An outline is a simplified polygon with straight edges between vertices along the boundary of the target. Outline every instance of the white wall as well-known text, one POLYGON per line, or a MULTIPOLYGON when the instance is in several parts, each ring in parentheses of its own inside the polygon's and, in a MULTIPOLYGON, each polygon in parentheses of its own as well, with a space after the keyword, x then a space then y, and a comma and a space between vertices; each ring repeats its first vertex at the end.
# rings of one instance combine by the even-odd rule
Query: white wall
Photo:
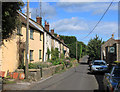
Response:
MULTIPOLYGON (((47 32, 44 32, 44 61, 47 61, 48 57, 47 53, 47 49, 48 47, 51 52, 51 40, 52 42, 51 37, 47 32)), ((51 60, 51 56, 50 54, 50 58, 51 60)))

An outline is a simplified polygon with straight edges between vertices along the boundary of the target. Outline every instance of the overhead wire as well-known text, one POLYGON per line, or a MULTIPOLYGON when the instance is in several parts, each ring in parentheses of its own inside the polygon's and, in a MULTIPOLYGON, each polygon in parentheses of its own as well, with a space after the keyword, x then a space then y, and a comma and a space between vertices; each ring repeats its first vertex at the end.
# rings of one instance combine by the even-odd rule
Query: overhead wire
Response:
POLYGON ((107 12, 111 6, 114 1, 115 0, 112 0, 112 1, 109 5, 105 12, 104 12, 102 16, 95 26, 93 28, 88 34, 88 35, 85 36, 82 40, 88 37, 95 29, 104 17, 107 12))

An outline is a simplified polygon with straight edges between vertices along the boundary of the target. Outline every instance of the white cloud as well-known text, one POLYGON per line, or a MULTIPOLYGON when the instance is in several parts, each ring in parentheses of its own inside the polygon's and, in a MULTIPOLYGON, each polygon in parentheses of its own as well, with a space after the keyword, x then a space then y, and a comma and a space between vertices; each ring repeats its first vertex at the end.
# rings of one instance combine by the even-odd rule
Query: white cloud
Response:
MULTIPOLYGON (((42 17, 46 17, 44 18, 49 19, 55 16, 56 14, 56 9, 48 3, 47 2, 43 2, 41 5, 42 5, 42 17)), ((40 5, 38 5, 39 6, 37 6, 34 8, 28 8, 31 10, 29 10, 31 13, 31 17, 33 18, 37 18, 35 17, 39 15, 40 17, 40 5)), ((24 7, 23 9, 24 13, 26 11, 26 7, 24 7)), ((38 2, 36 2, 36 4, 40 3, 38 2)))
POLYGON ((78 17, 73 17, 70 19, 63 19, 53 23, 52 22, 52 26, 51 24, 52 28, 56 28, 54 29, 59 33, 67 32, 68 33, 72 34, 82 31, 88 30, 88 26, 85 22, 84 20, 80 19, 76 18, 78 17))
MULTIPOLYGON (((80 40, 86 36, 87 34, 88 36, 88 33, 92 30, 96 23, 96 21, 87 21, 83 19, 80 19, 76 17, 73 17, 69 19, 62 19, 56 22, 52 23, 52 28, 55 28, 55 30, 58 34, 65 35, 69 35, 76 36, 78 40, 80 40)), ((105 40, 110 38, 113 33, 114 33, 116 38, 118 35, 118 24, 115 22, 106 22, 104 21, 100 23, 97 27, 92 33, 93 34, 90 34, 87 38, 88 41, 89 39, 95 37, 93 36, 97 34, 98 35, 105 40)))
MULTIPOLYGON (((94 3, 86 2, 58 2, 57 5, 58 7, 63 8, 65 11, 70 12, 87 12, 92 11, 93 14, 100 14, 104 12, 105 12, 105 11, 109 5, 111 3, 106 2, 108 3, 99 3, 101 2, 97 3, 99 2, 94 3)), ((112 11, 117 10, 118 10, 118 6, 117 3, 116 3, 112 4, 112 6, 110 8, 110 10, 114 10, 112 11)))

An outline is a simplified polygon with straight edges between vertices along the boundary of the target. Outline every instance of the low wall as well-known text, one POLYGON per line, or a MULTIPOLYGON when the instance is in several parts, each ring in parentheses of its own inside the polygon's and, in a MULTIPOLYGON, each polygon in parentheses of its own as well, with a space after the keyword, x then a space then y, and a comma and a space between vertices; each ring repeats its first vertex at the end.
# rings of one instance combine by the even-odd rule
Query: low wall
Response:
MULTIPOLYGON (((60 70, 64 69, 62 64, 60 65, 52 66, 48 68, 36 69, 29 69, 29 79, 33 81, 36 81, 41 79, 42 78, 46 78, 51 76, 56 73, 62 71, 60 70)), ((18 70, 15 72, 21 73, 19 72, 24 72, 24 70, 22 69, 17 69, 18 70)))
MULTIPOLYGON (((56 73, 62 71, 60 70, 66 69, 66 66, 63 66, 62 64, 60 65, 52 66, 48 68, 36 69, 29 69, 29 79, 32 81, 37 81, 42 79, 40 78, 46 78, 51 76, 56 73)), ((78 63, 76 60, 72 62, 72 67, 75 67, 78 63)), ((17 69, 17 71, 15 72, 21 73, 22 72, 23 74, 24 70, 22 69, 17 69)), ((68 67, 69 67, 69 66, 68 65, 68 67)))

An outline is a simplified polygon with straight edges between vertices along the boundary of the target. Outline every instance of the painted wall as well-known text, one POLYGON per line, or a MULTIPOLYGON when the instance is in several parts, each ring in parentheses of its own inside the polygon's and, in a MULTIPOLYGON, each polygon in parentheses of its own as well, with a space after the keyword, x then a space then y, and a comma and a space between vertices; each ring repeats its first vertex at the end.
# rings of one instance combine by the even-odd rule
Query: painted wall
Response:
MULTIPOLYGON (((25 42, 26 38, 26 29, 24 25, 22 25, 21 34, 24 36, 19 36, 15 34, 17 33, 14 33, 14 34, 10 39, 4 40, 4 45, 2 45, 2 66, 1 70, 6 72, 7 74, 7 71, 12 72, 13 72, 18 68, 19 62, 19 52, 18 54, 19 50, 19 46, 18 43, 20 38, 22 42, 25 42)), ((42 58, 43 56, 43 34, 41 31, 41 39, 42 39, 40 42, 40 32, 35 30, 34 31, 33 36, 34 40, 31 40, 30 37, 30 29, 29 32, 29 51, 32 50, 34 50, 33 55, 33 60, 35 60, 31 62, 38 62, 38 61, 42 62, 42 60, 43 58, 39 60, 39 50, 41 50, 42 53, 41 54, 42 58)), ((24 59, 24 63, 25 61, 25 57, 23 57, 24 59)), ((31 61, 29 59, 29 64, 31 61)))
MULTIPOLYGON (((48 59, 47 49, 49 48, 50 52, 51 50, 52 42, 52 38, 48 33, 44 31, 44 61, 45 63, 48 59)), ((50 53, 49 59, 51 59, 51 55, 50 53)))

